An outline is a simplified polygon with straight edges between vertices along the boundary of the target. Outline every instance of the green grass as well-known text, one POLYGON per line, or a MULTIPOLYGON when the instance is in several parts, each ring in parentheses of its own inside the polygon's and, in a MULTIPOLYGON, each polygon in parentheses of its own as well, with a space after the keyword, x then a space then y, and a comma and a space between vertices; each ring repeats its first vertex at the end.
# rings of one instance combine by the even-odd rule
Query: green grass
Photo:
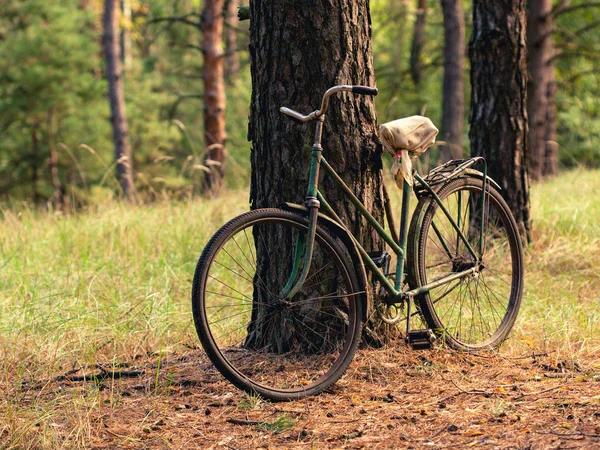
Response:
POLYGON ((529 345, 537 347, 547 345, 554 348, 564 356, 598 352, 600 348, 600 311, 598 307, 600 299, 600 171, 573 171, 564 173, 559 177, 533 186, 531 192, 533 219, 533 229, 532 244, 526 255, 526 284, 522 310, 516 329, 516 335, 529 345))
POLYGON ((247 209, 247 194, 242 191, 227 193, 228 200, 205 200, 179 204, 169 203, 140 207, 115 204, 93 212, 64 217, 26 210, 16 214, 4 210, 0 231, 0 374, 19 372, 16 380, 54 373, 60 368, 117 360, 130 360, 137 355, 167 351, 180 344, 196 345, 190 312, 190 286, 197 260, 204 245, 216 229, 231 217, 247 209))
MULTIPOLYGON (((164 351, 183 342, 196 343, 190 316, 189 293, 195 265, 203 246, 215 230, 229 218, 247 209, 247 192, 241 190, 228 193, 225 199, 198 200, 188 203, 170 203, 133 207, 116 203, 90 212, 69 217, 26 210, 20 212, 2 211, 0 233, 0 364, 12 366, 14 361, 27 361, 28 370, 50 372, 67 363, 96 362, 98 358, 129 359, 140 353, 164 351)), ((517 328, 519 336, 535 345, 542 339, 548 342, 598 346, 600 339, 600 319, 596 304, 600 297, 600 172, 574 171, 562 174, 559 178, 533 186, 531 195, 534 227, 532 246, 527 251, 527 274, 523 308, 517 328)))
MULTIPOLYGON (((216 229, 230 218, 248 209, 248 192, 241 190, 227 193, 222 199, 199 199, 189 202, 155 204, 150 206, 106 205, 89 212, 66 216, 29 210, 0 210, 0 442, 7 432, 16 448, 25 441, 34 447, 61 447, 54 430, 66 410, 73 410, 73 421, 81 424, 71 440, 72 446, 84 445, 90 432, 89 414, 97 406, 98 394, 93 390, 78 397, 66 396, 38 402, 21 402, 29 394, 19 388, 21 383, 53 377, 69 370, 101 363, 117 364, 147 354, 163 355, 179 348, 198 345, 192 321, 189 296, 195 265, 205 243, 216 229), (36 441, 22 438, 36 425, 36 441)), ((600 178, 599 171, 564 172, 560 177, 533 186, 531 195, 534 221, 533 241, 526 254, 527 274, 522 309, 507 349, 518 353, 552 350, 561 358, 583 358, 600 350, 600 178)))

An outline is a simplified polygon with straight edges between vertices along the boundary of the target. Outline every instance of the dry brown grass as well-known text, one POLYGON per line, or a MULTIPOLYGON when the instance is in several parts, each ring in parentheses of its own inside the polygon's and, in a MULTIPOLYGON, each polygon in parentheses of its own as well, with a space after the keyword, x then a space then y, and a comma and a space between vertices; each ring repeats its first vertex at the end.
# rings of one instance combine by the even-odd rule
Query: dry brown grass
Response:
POLYGON ((140 358, 121 367, 101 368, 91 367, 67 373, 65 377, 46 380, 32 380, 20 389, 11 388, 12 393, 19 392, 21 405, 63 411, 48 421, 33 421, 25 415, 15 419, 18 430, 0 430, 4 448, 39 448, 53 443, 64 448, 384 448, 447 448, 451 447, 526 448, 597 448, 600 444, 600 368, 584 362, 574 365, 569 361, 558 361, 553 354, 512 357, 491 354, 472 356, 442 350, 415 352, 400 344, 383 350, 361 350, 347 373, 331 392, 293 403, 271 404, 237 391, 218 374, 199 349, 172 354, 161 360, 156 355, 140 358))

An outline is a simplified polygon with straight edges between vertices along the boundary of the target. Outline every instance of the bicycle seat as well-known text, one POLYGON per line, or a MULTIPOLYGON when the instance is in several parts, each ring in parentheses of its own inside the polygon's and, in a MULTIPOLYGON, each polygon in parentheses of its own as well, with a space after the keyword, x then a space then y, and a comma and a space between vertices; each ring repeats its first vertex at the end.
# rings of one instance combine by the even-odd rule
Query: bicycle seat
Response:
POLYGON ((410 185, 413 185, 412 166, 411 157, 417 157, 426 151, 434 142, 439 131, 435 126, 430 119, 422 116, 412 116, 406 118, 400 119, 381 125, 379 129, 380 137, 384 147, 395 159, 394 163, 391 170, 398 186, 402 188, 404 180, 410 185))
POLYGON ((379 127, 380 136, 385 148, 395 157, 399 151, 405 150, 409 152, 411 157, 418 156, 426 151, 434 142, 439 131, 429 118, 415 115, 383 124, 379 127))

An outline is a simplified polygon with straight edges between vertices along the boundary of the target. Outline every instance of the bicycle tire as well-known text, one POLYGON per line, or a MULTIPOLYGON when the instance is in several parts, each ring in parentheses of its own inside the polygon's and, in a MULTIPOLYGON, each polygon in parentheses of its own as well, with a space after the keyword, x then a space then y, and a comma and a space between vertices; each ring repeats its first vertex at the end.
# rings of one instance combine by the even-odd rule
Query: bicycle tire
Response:
POLYGON ((306 236, 309 220, 302 215, 279 209, 259 209, 238 216, 226 224, 211 238, 199 259, 193 281, 192 298, 193 317, 200 341, 212 363, 236 387, 274 401, 288 401, 316 394, 330 387, 343 375, 350 363, 360 341, 363 315, 361 297, 364 291, 359 284, 353 265, 343 245, 323 228, 317 226, 314 252, 308 276, 301 290, 285 305, 280 294, 293 266, 294 244, 299 236, 306 236), (277 260, 272 254, 278 249, 290 249, 291 256, 285 261, 277 260))
POLYGON ((441 277, 472 268, 476 268, 476 273, 439 287, 416 297, 419 309, 428 326, 453 349, 470 352, 497 347, 507 338, 517 317, 521 302, 523 287, 524 266, 521 241, 516 222, 508 206, 499 193, 490 183, 486 183, 483 248, 481 253, 479 227, 481 220, 481 194, 483 190, 483 179, 472 176, 452 179, 438 190, 437 194, 463 232, 476 255, 477 261, 471 254, 435 200, 430 196, 422 197, 415 210, 409 231, 409 283, 413 288, 423 286, 441 277))

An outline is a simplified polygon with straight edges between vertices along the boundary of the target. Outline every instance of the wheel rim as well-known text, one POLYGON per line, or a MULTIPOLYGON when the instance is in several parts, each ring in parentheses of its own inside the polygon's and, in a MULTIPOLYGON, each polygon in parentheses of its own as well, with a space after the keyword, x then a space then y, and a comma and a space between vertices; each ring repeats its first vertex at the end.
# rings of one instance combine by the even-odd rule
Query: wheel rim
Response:
POLYGON ((514 229, 501 204, 494 196, 486 194, 486 203, 484 208, 483 247, 481 243, 479 230, 482 214, 480 186, 459 186, 443 195, 443 203, 455 222, 460 228, 475 254, 471 254, 465 242, 461 239, 449 220, 437 205, 432 207, 434 212, 425 220, 426 234, 421 276, 423 285, 450 274, 473 269, 474 274, 431 290, 426 296, 426 301, 434 322, 441 329, 435 330, 440 334, 444 334, 447 342, 457 347, 478 348, 494 346, 503 340, 513 323, 516 315, 515 304, 519 289, 520 270, 518 259, 518 245, 513 236, 514 229))
POLYGON ((265 218, 238 227, 221 243, 213 254, 205 274, 202 296, 204 329, 212 348, 209 352, 216 352, 234 379, 240 378, 255 391, 268 396, 272 393, 290 394, 325 388, 342 366, 350 349, 356 329, 356 307, 352 297, 356 295, 348 272, 331 244, 321 237, 317 237, 310 270, 301 291, 289 300, 280 295, 292 272, 295 249, 299 238, 306 237, 307 225, 284 219, 265 218), (282 253, 287 256, 282 263, 279 259, 282 253))

